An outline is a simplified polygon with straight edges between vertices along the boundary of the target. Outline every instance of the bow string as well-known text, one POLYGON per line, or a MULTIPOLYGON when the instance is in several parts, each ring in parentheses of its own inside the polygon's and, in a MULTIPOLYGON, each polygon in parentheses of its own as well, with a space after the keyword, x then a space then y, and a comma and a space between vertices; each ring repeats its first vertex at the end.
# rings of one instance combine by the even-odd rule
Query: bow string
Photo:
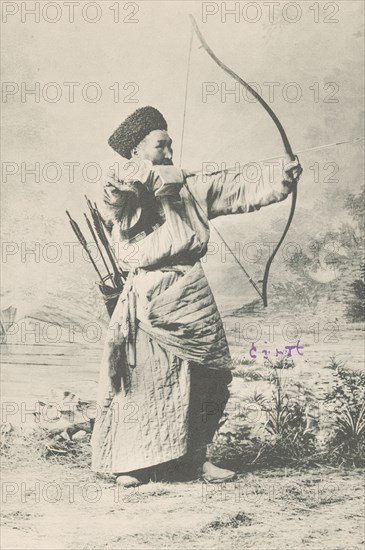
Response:
MULTIPOLYGON (((286 159, 290 162, 296 159, 286 133, 280 121, 275 113, 257 91, 218 58, 206 41, 198 26, 194 17, 190 15, 192 27, 189 49, 186 84, 185 93, 184 110, 184 114, 181 139, 180 164, 181 166, 183 147, 183 142, 185 126, 185 120, 187 101, 191 54, 192 49, 193 33, 195 33, 205 51, 218 66, 231 77, 238 82, 254 96, 255 98, 266 111, 278 129, 284 147, 286 159)), ((295 182, 292 187, 292 202, 289 216, 282 235, 267 262, 265 268, 262 284, 262 292, 261 290, 235 255, 211 220, 209 221, 230 252, 249 280, 252 285, 263 301, 264 307, 267 307, 268 303, 267 291, 270 268, 273 261, 284 240, 292 222, 295 210, 297 198, 297 185, 295 182)))

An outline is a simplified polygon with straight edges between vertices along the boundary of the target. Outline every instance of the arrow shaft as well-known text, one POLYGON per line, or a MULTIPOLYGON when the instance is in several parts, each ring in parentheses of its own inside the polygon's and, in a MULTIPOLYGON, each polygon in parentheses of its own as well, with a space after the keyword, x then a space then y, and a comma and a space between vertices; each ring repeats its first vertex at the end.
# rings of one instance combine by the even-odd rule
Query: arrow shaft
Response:
MULTIPOLYGON (((347 144, 360 143, 358 142, 364 141, 364 137, 358 137, 353 139, 345 141, 336 142, 313 147, 307 148, 297 151, 297 154, 302 154, 308 152, 320 150, 333 147, 340 146, 347 144)), ((207 173, 206 175, 214 175, 225 172, 231 171, 236 169, 237 163, 235 165, 231 165, 223 169, 207 173)), ((246 164, 257 162, 256 163, 268 161, 277 159, 282 158, 282 155, 275 155, 277 156, 268 157, 260 159, 256 159, 246 164)), ((196 176, 204 171, 202 170, 194 170, 186 175, 187 178, 196 176)))
POLYGON ((85 213, 84 214, 85 218, 90 232, 97 247, 106 270, 109 278, 112 282, 114 286, 116 286, 113 281, 111 273, 105 259, 101 249, 96 235, 90 221, 85 213))
POLYGON ((70 224, 77 238, 82 246, 86 252, 92 264, 100 279, 102 283, 104 283, 103 278, 88 248, 86 240, 81 231, 78 225, 71 217, 68 211, 66 211, 69 218, 70 224))

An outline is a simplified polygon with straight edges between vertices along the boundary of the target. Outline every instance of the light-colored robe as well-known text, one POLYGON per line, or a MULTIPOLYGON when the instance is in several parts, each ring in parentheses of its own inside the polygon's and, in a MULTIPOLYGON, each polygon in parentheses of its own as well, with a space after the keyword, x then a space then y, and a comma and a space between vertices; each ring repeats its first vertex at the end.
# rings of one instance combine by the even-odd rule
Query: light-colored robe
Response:
MULTIPOLYGON (((116 186, 118 178, 115 172, 109 172, 105 187, 106 201, 111 218, 114 222, 112 236, 117 245, 118 254, 122 267, 130 271, 129 280, 112 316, 101 367, 98 398, 100 418, 96 421, 92 438, 93 456, 92 468, 96 471, 112 473, 130 472, 179 458, 198 445, 197 430, 189 413, 191 406, 191 364, 196 368, 229 371, 230 356, 220 316, 200 263, 200 258, 204 256, 209 238, 209 220, 221 215, 250 212, 272 203, 285 199, 290 192, 290 185, 278 174, 273 182, 263 168, 263 175, 256 183, 244 181, 242 174, 225 173, 209 175, 203 174, 187 177, 179 195, 170 199, 167 205, 157 199, 155 204, 162 222, 154 224, 152 233, 141 233, 125 241, 126 227, 132 227, 135 220, 133 215, 123 218, 121 193, 116 186), (130 299, 131 294, 136 311, 135 328, 132 338, 130 299), (194 430, 194 442, 189 435, 194 430), (135 353, 135 362, 129 355, 135 353)), ((207 402, 201 404, 202 411, 207 402)))

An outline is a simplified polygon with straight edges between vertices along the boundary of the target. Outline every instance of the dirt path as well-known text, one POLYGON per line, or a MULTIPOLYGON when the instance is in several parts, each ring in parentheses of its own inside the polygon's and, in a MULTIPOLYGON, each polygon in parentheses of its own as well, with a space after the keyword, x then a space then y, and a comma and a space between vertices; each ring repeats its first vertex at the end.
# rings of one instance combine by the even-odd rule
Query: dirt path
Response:
MULTIPOLYGON (((33 462, 30 455, 26 460, 4 462, 2 478, 2 518, 1 546, 5 550, 66 550, 133 549, 137 548, 160 549, 200 548, 274 550, 338 550, 363 548, 363 517, 364 509, 362 473, 358 470, 346 471, 328 469, 260 471, 239 476, 237 482, 221 486, 207 486, 197 481, 190 483, 150 483, 135 490, 117 490, 113 483, 96 477, 89 471, 89 462, 76 466, 47 462, 33 462)), ((73 391, 83 398, 95 398, 101 347, 84 347, 76 346, 39 347, 35 350, 25 350, 20 347, 4 350, 2 375, 3 379, 2 398, 33 409, 35 401, 49 395, 52 389, 61 388, 73 391)), ((330 382, 331 372, 324 368, 332 352, 350 361, 349 366, 358 366, 362 351, 362 333, 344 331, 336 344, 322 341, 307 343, 305 356, 296 360, 295 377, 319 392, 330 382)), ((244 398, 258 386, 258 382, 235 376, 232 388, 232 400, 244 398)), ((232 334, 228 334, 233 354, 242 355, 242 347, 234 343, 232 334)), ((17 425, 20 417, 20 408, 9 421, 17 425)))
POLYGON ((24 549, 71 550, 122 549, 140 548, 157 549, 204 548, 231 549, 254 548, 259 550, 288 549, 328 550, 361 549, 363 542, 362 516, 363 512, 363 494, 362 477, 359 471, 343 472, 325 469, 312 470, 301 473, 290 470, 265 471, 240 476, 236 482, 215 486, 194 482, 177 484, 152 482, 137 489, 117 489, 113 483, 95 477, 86 469, 70 468, 57 464, 39 464, 3 473, 3 508, 2 549, 7 550, 24 549))

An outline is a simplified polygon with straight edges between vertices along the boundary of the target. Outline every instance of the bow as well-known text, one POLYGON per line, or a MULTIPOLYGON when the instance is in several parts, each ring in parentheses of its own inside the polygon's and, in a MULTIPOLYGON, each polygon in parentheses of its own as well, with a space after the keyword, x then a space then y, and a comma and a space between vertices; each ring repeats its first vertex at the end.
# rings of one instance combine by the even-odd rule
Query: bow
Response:
MULTIPOLYGON (((295 159, 292 149, 285 131, 280 121, 272 109, 260 95, 245 81, 219 59, 207 43, 198 26, 194 17, 190 15, 193 30, 196 34, 202 46, 207 53, 220 68, 250 92, 266 111, 276 126, 280 134, 283 144, 287 161, 290 162, 295 159)), ((267 294, 267 290, 270 268, 273 261, 286 236, 291 224, 294 215, 297 197, 297 183, 292 185, 292 203, 288 219, 282 235, 280 239, 268 260, 265 269, 262 284, 262 293, 261 291, 234 254, 216 228, 215 229, 220 237, 227 246, 255 289, 263 300, 264 307, 268 306, 267 294)), ((193 33, 191 37, 189 55, 185 96, 184 117, 182 135, 183 138, 185 118, 189 69, 193 33)))

